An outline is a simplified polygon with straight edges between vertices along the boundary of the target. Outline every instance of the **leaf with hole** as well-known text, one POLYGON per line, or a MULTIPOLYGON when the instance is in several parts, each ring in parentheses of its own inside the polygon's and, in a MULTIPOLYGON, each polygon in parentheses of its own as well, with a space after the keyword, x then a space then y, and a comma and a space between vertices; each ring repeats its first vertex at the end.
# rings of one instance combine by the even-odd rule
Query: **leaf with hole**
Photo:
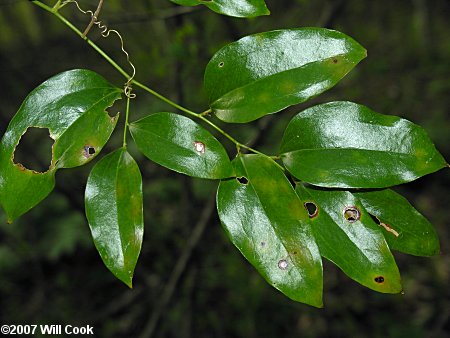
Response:
POLYGON ((366 107, 352 102, 333 102, 315 106, 300 113, 291 120, 283 136, 281 148, 281 158, 288 170, 298 179, 318 186, 350 188, 381 188, 408 182, 438 170, 446 166, 446 161, 436 149, 423 128, 409 121, 396 116, 378 114, 366 107))
POLYGON ((354 193, 362 203, 367 211, 371 214, 382 229, 387 242, 392 250, 395 250, 409 254, 420 256, 430 256, 438 254, 440 250, 439 240, 436 231, 430 222, 422 215, 402 196, 390 189, 367 191, 354 193))
POLYGON ((378 292, 389 293, 399 293, 402 289, 399 272, 394 259, 379 227, 375 224, 358 199, 349 192, 314 189, 297 184, 296 191, 306 209, 311 203, 318 209, 313 213, 309 209, 311 225, 322 256, 333 262, 345 273, 351 278, 363 285, 378 292))
POLYGON ((307 214, 293 188, 279 167, 272 161, 260 155, 243 155, 232 161, 238 178, 221 181, 217 195, 217 207, 220 219, 229 238, 245 257, 269 283, 291 299, 318 307, 322 307, 322 264, 320 254, 311 230, 307 214))
POLYGON ((125 149, 121 148, 101 159, 94 167, 89 176, 85 193, 85 201, 86 213, 95 245, 106 267, 119 279, 131 288, 134 271, 141 249, 144 229, 143 210, 142 180, 138 165, 125 149))
POLYGON ((50 193, 54 187, 55 173, 57 169, 74 167, 85 164, 94 158, 106 143, 115 127, 118 116, 112 118, 105 112, 106 108, 111 106, 116 100, 121 98, 121 89, 114 87, 103 78, 94 72, 86 70, 71 70, 55 76, 44 82, 30 93, 10 123, 2 139, 0 147, 0 203, 4 208, 10 222, 36 205, 50 193), (14 154, 22 136, 31 127, 48 129, 50 137, 54 140, 52 148, 52 158, 48 170, 44 172, 37 172, 27 169, 20 163, 15 163, 14 154))
POLYGON ((162 112, 151 115, 140 120, 130 124, 130 131, 140 151, 151 160, 167 168, 190 176, 211 179, 218 179, 232 176, 233 172, 230 160, 224 148, 220 142, 204 128, 190 119, 186 117, 171 113, 162 112))
POLYGON ((300 28, 267 32, 248 36, 226 46, 214 55, 206 68, 204 84, 212 110, 222 121, 241 123, 252 121, 268 114, 277 112, 289 106, 303 102, 319 94, 332 87, 360 62, 366 55, 366 50, 354 40, 346 35, 337 31, 320 28, 300 28))
POLYGON ((271 14, 267 8, 264 0, 169 0, 174 3, 185 6, 191 6, 204 5, 213 11, 221 14, 236 17, 254 17, 271 14))

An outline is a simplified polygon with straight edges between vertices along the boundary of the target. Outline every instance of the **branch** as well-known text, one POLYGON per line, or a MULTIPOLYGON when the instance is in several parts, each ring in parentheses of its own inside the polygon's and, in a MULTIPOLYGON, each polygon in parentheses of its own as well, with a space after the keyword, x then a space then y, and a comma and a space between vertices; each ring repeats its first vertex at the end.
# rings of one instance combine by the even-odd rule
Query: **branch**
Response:
POLYGON ((148 338, 153 335, 162 314, 172 297, 179 280, 185 269, 194 249, 198 244, 207 225, 214 211, 215 194, 212 194, 205 206, 199 220, 195 226, 188 241, 173 270, 166 286, 155 309, 152 313, 145 327, 140 336, 148 338))
POLYGON ((104 0, 100 0, 96 10, 94 14, 93 13, 92 18, 90 22, 83 33, 84 38, 87 35, 94 24, 98 19, 103 3, 104 0))

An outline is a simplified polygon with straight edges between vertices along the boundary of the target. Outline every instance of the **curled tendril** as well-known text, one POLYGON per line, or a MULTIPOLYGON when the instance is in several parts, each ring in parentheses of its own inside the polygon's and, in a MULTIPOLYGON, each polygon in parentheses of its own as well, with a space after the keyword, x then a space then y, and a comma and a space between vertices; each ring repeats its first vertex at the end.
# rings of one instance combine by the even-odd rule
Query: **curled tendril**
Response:
POLYGON ((93 25, 96 25, 100 31, 101 36, 105 38, 109 37, 111 33, 115 34, 119 38, 122 52, 124 53, 128 62, 132 69, 132 75, 128 79, 124 86, 124 93, 127 97, 131 99, 136 97, 136 94, 132 93, 132 88, 131 84, 134 78, 136 73, 136 69, 133 63, 131 62, 129 54, 124 47, 124 41, 121 35, 118 31, 113 29, 109 29, 107 25, 98 18, 93 11, 89 10, 83 10, 80 6, 76 0, 65 0, 61 7, 71 3, 75 4, 78 10, 82 13, 90 16, 93 21, 93 25))

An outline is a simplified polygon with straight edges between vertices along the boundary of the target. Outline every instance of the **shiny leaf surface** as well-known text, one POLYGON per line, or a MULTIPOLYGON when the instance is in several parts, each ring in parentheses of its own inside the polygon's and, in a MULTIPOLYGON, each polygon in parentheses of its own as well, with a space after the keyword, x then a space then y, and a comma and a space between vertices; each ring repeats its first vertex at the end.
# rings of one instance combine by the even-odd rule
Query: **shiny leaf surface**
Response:
POLYGON ((440 249, 439 240, 435 230, 431 223, 422 215, 402 196, 390 189, 361 192, 354 193, 360 200, 368 212, 372 215, 376 217, 376 221, 383 230, 384 235, 388 244, 391 249, 418 256, 430 256, 438 254, 440 249))
POLYGON ((171 0, 172 2, 180 5, 189 6, 204 5, 215 12, 226 15, 230 16, 239 17, 253 17, 271 14, 267 8, 264 0, 171 0))
POLYGON ((10 222, 33 207, 48 195, 54 187, 54 177, 57 169, 74 167, 85 164, 94 158, 100 151, 109 138, 117 122, 117 117, 111 118, 104 110, 121 97, 121 89, 114 87, 103 78, 95 73, 87 70, 71 70, 55 76, 43 83, 30 93, 10 123, 0 145, 0 203, 4 208, 10 222), (46 172, 35 172, 14 161, 14 152, 22 136, 31 127, 49 129, 49 135, 54 141, 52 149, 52 159, 49 168, 46 172))
POLYGON ((297 104, 317 95, 332 87, 366 56, 366 50, 351 38, 340 32, 321 28, 302 28, 300 29, 280 30, 262 33, 248 36, 226 46, 216 53, 207 66, 205 73, 205 88, 209 97, 210 105, 217 117, 227 122, 233 122, 242 123, 252 121, 265 115, 277 112, 291 105, 297 104))
POLYGON ((398 268, 380 229, 374 222, 357 198, 347 191, 333 191, 308 188, 300 184, 296 188, 297 193, 304 205, 312 202, 317 208, 315 215, 311 215, 311 225, 322 256, 333 262, 351 278, 363 285, 378 292, 389 293, 399 293, 402 289, 398 268))
POLYGON ((292 299, 318 307, 322 307, 322 267, 320 254, 312 233, 306 212, 300 202, 294 190, 282 171, 270 160, 259 155, 244 155, 236 158, 233 162, 238 178, 221 181, 217 196, 217 207, 221 221, 226 232, 233 243, 266 280, 270 284, 292 299))
POLYGON ((233 172, 230 160, 222 144, 216 139, 209 132, 189 118, 175 114, 162 112, 154 114, 130 124, 130 131, 140 151, 151 160, 169 169, 195 177, 213 179, 218 179, 232 176, 233 172))
POLYGON ((289 124, 282 139, 281 156, 284 164, 291 173, 301 180, 318 186, 329 187, 380 188, 408 182, 447 166, 445 160, 436 149, 423 128, 409 121, 399 117, 379 114, 364 106, 349 102, 332 102, 315 106, 296 115, 289 124))
POLYGON ((138 165, 125 149, 121 148, 101 159, 94 167, 89 176, 85 193, 85 201, 86 213, 95 245, 106 267, 119 279, 131 288, 134 270, 140 253, 144 230, 143 211, 142 180, 138 165))

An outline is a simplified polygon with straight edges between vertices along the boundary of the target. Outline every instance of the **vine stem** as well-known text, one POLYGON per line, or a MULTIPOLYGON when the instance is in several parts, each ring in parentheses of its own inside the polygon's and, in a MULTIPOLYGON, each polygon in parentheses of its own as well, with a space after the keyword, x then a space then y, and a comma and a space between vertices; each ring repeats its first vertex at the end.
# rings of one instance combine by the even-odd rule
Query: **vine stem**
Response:
POLYGON ((125 121, 123 137, 123 147, 126 148, 127 144, 127 134, 129 123, 129 115, 130 105, 131 95, 131 91, 130 91, 127 96, 126 108, 125 117, 125 121))
MULTIPOLYGON (((242 148, 265 157, 274 162, 281 170, 286 171, 280 164, 275 161, 276 157, 267 155, 238 141, 214 123, 205 117, 207 115, 211 112, 211 109, 199 114, 198 114, 180 105, 152 89, 133 78, 129 84, 140 88, 152 95, 183 112, 186 114, 199 119, 213 128, 236 145, 238 153, 240 153, 240 149, 242 148)), ((55 16, 94 49, 123 76, 128 80, 132 78, 125 70, 98 46, 86 36, 66 18, 57 11, 62 7, 62 0, 59 0, 52 8, 38 0, 33 0, 32 3, 55 16)), ((126 117, 123 145, 126 146, 126 135, 128 128, 129 104, 129 96, 127 100, 126 117)))

